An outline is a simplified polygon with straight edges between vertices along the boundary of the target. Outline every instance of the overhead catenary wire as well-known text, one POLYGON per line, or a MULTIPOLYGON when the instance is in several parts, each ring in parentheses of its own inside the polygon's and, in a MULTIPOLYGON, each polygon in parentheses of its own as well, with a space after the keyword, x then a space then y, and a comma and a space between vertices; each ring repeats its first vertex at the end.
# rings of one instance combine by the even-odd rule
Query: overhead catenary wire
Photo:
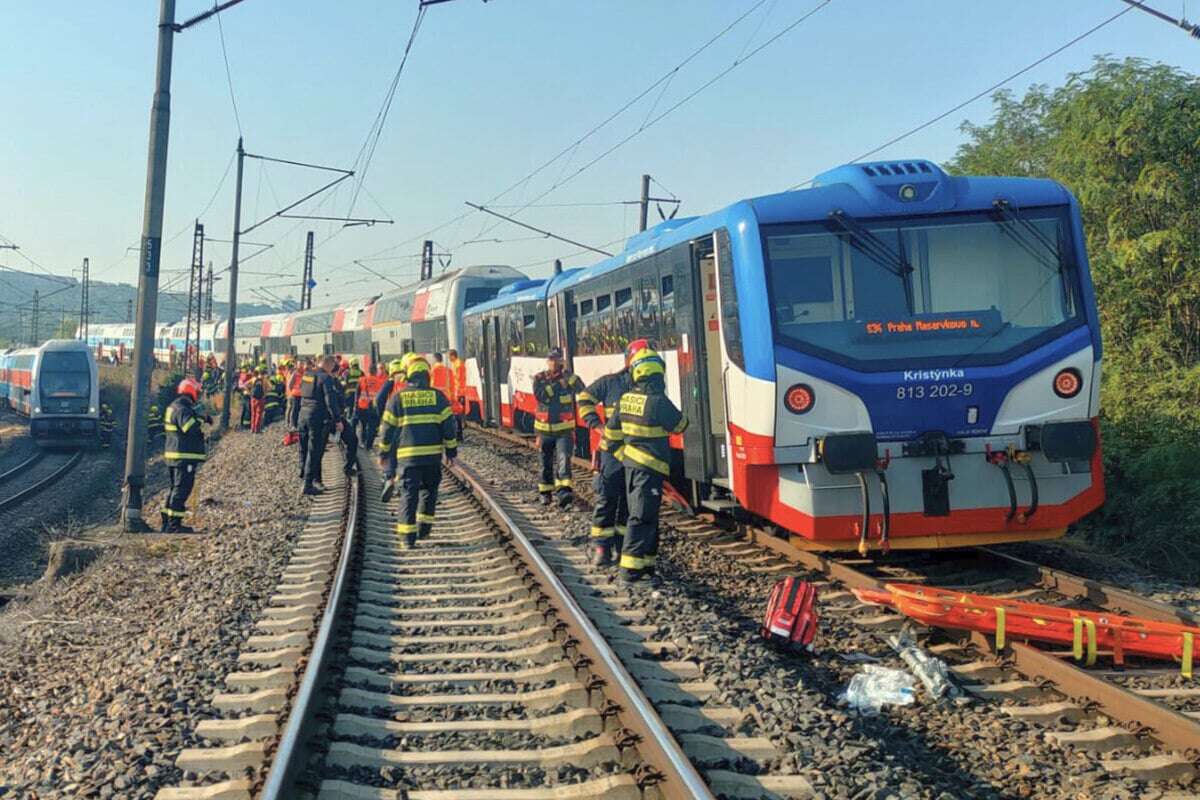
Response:
MULTIPOLYGON (((928 128, 982 98, 994 92, 1024 74, 1095 33, 1133 10, 1137 6, 1130 6, 1112 15, 1023 67, 935 116, 887 140, 852 159, 850 163, 861 161, 928 128)), ((788 191, 793 191, 811 183, 817 176, 813 176, 804 181, 789 187, 788 191)))
MULTIPOLYGON (((220 43, 234 119, 240 138, 243 134, 242 127, 233 82, 221 18, 222 14, 215 14, 220 43)), ((218 3, 214 1, 214 9, 218 8, 218 3)))

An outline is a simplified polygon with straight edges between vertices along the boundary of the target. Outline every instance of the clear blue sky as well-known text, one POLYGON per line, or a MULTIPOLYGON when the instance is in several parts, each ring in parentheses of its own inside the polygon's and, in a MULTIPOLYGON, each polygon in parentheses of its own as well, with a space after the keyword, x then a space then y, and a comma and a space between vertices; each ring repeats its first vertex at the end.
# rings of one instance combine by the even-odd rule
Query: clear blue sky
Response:
MULTIPOLYGON (((759 0, 458 0, 429 8, 355 210, 396 224, 338 230, 318 223, 317 303, 369 294, 385 284, 350 262, 356 258, 396 256, 367 263, 401 281, 413 275, 422 234, 497 194, 601 121, 759 0)), ((648 172, 684 200, 681 214, 703 213, 738 198, 783 190, 937 115, 1125 7, 1119 0, 1014 0, 1004 3, 955 0, 836 0, 685 105, 543 199, 540 204, 635 200, 640 173, 648 172)), ((49 270, 65 275, 89 255, 96 280, 136 280, 135 254, 124 252, 140 236, 158 3, 148 0, 47 5, 9 0, 0 11, 0 109, 0 233, 49 270)), ((247 0, 221 17, 248 152, 350 167, 378 110, 416 15, 416 0, 247 0)), ((217 22, 212 20, 176 37, 169 172, 164 239, 164 282, 190 261, 190 223, 212 199, 237 141, 217 22)), ((545 172, 495 202, 525 203, 660 113, 818 4, 818 0, 768 0, 755 12, 645 99, 545 172)), ((1200 67, 1200 42, 1138 11, 1133 11, 1010 84, 1019 93, 1034 81, 1057 85, 1100 53, 1156 59, 1195 73, 1200 67)), ((453 249, 453 264, 508 263, 545 275, 552 259, 575 250, 476 214, 431 234, 441 247, 453 249), (507 241, 463 244, 477 237, 507 241)), ((298 282, 307 224, 278 219, 248 237, 276 247, 246 264, 243 277, 243 299, 255 286, 295 295, 281 283, 298 282)), ((526 209, 521 218, 583 242, 610 245, 636 230, 636 208, 613 206, 526 209)), ((245 185, 245 224, 318 186, 322 175, 248 160, 245 185)), ((962 119, 986 120, 991 108, 986 98, 881 154, 945 159, 955 153, 962 119)), ((202 218, 210 237, 230 238, 233 198, 232 170, 202 218)), ((313 214, 346 214, 352 186, 304 207, 313 214)), ((1165 12, 1200 17, 1200 0, 1156 0, 1165 12)), ((178 0, 180 20, 208 7, 206 0, 178 0)), ((228 245, 212 243, 207 252, 221 270, 229 261, 228 245)), ((0 264, 30 270, 22 257, 0 250, 0 264)))

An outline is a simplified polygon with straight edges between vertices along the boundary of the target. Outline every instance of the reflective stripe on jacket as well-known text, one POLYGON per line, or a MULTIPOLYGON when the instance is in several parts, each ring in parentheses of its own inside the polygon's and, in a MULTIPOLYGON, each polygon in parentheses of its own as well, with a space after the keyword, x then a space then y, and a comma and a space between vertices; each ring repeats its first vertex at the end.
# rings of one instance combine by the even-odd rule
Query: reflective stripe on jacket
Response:
POLYGON ((164 449, 164 457, 169 464, 176 464, 187 461, 204 461, 206 457, 205 443, 201 420, 196 414, 191 399, 181 395, 169 405, 164 415, 163 429, 165 434, 164 449))
POLYGON ((544 371, 534 376, 533 387, 537 404, 534 426, 536 432, 557 436, 561 436, 573 431, 575 427, 575 395, 583 392, 585 388, 581 379, 576 375, 565 371, 557 375, 544 371))
MULTIPOLYGON (((602 407, 606 417, 611 416, 622 395, 633 389, 633 383, 627 369, 600 377, 578 395, 579 411, 589 428, 602 427, 604 422, 597 407, 602 407)), ((598 447, 603 451, 615 450, 620 441, 614 442, 606 427, 598 447)))
POLYGON ((669 435, 683 432, 687 426, 687 419, 667 396, 661 377, 655 376, 622 395, 614 412, 610 414, 605 431, 605 440, 614 456, 620 459, 626 468, 649 470, 669 477, 671 458, 669 435))
POLYGON ((448 402, 441 392, 429 387, 425 376, 416 376, 403 388, 391 395, 381 420, 379 451, 385 456, 393 456, 399 466, 439 463, 443 452, 455 453, 457 448, 457 427, 448 402))

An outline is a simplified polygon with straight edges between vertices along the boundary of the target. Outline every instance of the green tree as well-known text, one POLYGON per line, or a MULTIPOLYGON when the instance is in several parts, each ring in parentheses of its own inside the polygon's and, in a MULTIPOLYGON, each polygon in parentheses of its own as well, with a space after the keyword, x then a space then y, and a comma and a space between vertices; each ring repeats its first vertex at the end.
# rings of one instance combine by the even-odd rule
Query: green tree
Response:
POLYGON ((1200 79, 1168 66, 1137 59, 1116 60, 1102 57, 1087 72, 1071 75, 1062 87, 1033 86, 1020 101, 1005 91, 994 96, 994 117, 986 124, 965 123, 961 128, 968 138, 947 168, 960 174, 998 174, 1051 177, 1071 190, 1080 203, 1105 345, 1102 403, 1110 501, 1103 512, 1087 526, 1094 536, 1127 554, 1176 563, 1183 547, 1193 565, 1200 556, 1200 522, 1190 519, 1200 492, 1200 451, 1194 443, 1200 430, 1200 140, 1200 79))

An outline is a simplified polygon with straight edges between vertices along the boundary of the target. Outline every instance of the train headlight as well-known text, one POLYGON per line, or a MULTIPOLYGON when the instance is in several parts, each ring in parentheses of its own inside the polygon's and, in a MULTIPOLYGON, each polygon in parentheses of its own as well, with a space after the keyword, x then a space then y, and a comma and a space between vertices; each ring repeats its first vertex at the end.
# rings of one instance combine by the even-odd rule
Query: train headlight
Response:
POLYGON ((41 409, 40 407, 35 407, 34 409, 34 413, 36 414, 40 414, 42 410, 41 409))
POLYGON ((815 404, 815 395, 811 387, 803 383, 790 386, 785 395, 784 402, 786 408, 791 412, 797 414, 804 414, 811 410, 815 404))
POLYGON ((1072 368, 1066 368, 1057 373, 1053 382, 1053 388, 1056 395, 1061 398, 1066 399, 1072 398, 1079 394, 1083 385, 1082 376, 1079 370, 1072 368))
POLYGON ((98 411, 95 407, 90 407, 89 409, 89 413, 94 414, 98 411))

